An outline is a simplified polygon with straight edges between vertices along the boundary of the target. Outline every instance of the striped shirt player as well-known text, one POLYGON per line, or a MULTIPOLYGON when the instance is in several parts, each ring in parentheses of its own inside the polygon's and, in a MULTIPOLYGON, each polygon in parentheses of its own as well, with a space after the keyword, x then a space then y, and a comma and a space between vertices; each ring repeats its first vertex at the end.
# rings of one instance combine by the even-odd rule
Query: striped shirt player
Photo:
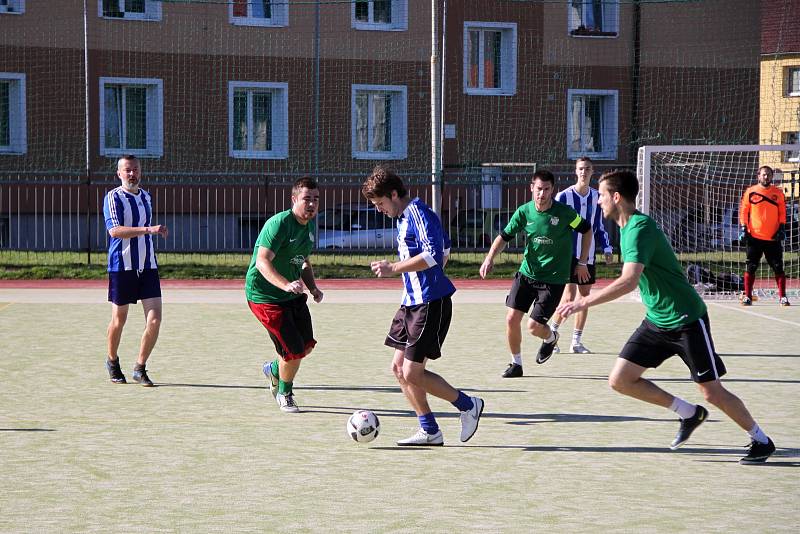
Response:
POLYGON ((394 349, 392 368, 404 394, 415 411, 419 422, 419 428, 411 437, 396 442, 401 446, 439 446, 444 444, 443 434, 428 403, 428 392, 450 402, 460 411, 461 430, 460 441, 467 442, 476 432, 484 404, 483 399, 468 396, 452 386, 441 376, 426 370, 427 360, 441 358, 441 347, 449 330, 452 314, 451 296, 456 290, 444 272, 450 244, 437 215, 418 198, 411 199, 401 179, 392 170, 378 165, 363 184, 362 193, 380 212, 397 219, 398 236, 397 240, 399 261, 391 263, 386 260, 371 262, 371 269, 379 278, 401 273, 404 288, 400 307, 393 319, 384 344, 394 349))
MULTIPOLYGON (((598 248, 605 254, 611 254, 613 250, 603 221, 602 212, 598 206, 598 191, 590 187, 585 195, 581 195, 576 184, 556 194, 555 200, 571 207, 583 218, 589 222, 592 228, 593 237, 587 258, 587 264, 594 265, 596 252, 598 248)), ((578 233, 573 233, 573 249, 575 258, 579 258, 581 254, 581 240, 578 233)))
POLYGON ((136 156, 123 156, 118 160, 117 173, 122 185, 110 191, 104 196, 103 209, 106 227, 109 236, 108 267, 109 284, 108 299, 112 304, 112 319, 108 329, 108 358, 106 365, 112 383, 125 383, 126 379, 120 368, 118 350, 123 327, 127 318, 129 304, 134 304, 141 299, 147 320, 133 377, 134 381, 146 386, 153 386, 144 367, 158 338, 162 312, 160 281, 153 239, 153 235, 169 236, 167 226, 152 224, 153 209, 150 195, 139 187, 141 180, 141 166, 136 156))

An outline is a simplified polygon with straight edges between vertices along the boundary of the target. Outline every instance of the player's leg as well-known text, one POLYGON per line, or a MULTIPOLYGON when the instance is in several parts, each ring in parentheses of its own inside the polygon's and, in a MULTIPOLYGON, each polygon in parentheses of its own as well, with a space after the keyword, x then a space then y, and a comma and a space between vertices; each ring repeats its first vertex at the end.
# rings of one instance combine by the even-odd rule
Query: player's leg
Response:
POLYGON ((443 435, 428 403, 425 389, 419 384, 422 380, 421 375, 424 371, 424 364, 406 359, 404 350, 396 349, 393 357, 392 370, 397 378, 402 391, 409 402, 417 417, 419 426, 418 430, 408 438, 397 441, 398 446, 436 446, 443 445, 443 435))
POLYGON ((117 305, 112 302, 112 309, 111 318, 107 330, 107 355, 106 366, 111 382, 116 383, 126 383, 126 379, 121 369, 118 352, 119 347, 124 326, 126 322, 129 308, 129 304, 121 305, 117 305))
MULTIPOLYGON (((575 299, 577 292, 577 279, 573 277, 570 283, 566 285, 559 305, 570 302, 575 299)), ((557 332, 565 319, 557 313, 555 313, 550 323, 550 327, 553 332, 557 332)), ((559 348, 557 345, 554 349, 554 353, 560 352, 559 348)))
POLYGON ((744 295, 741 302, 743 306, 748 306, 752 304, 753 290, 757 268, 758 268, 763 252, 762 245, 762 241, 752 237, 747 239, 746 252, 746 269, 744 275, 744 295))
POLYGON ((502 374, 502 378, 514 378, 523 376, 521 344, 522 338, 521 320, 530 308, 536 295, 531 286, 530 279, 517 272, 506 300, 507 313, 506 318, 506 334, 508 347, 511 355, 511 362, 502 374))
POLYGON ((141 299, 145 320, 145 327, 140 344, 139 354, 134 369, 133 380, 145 386, 154 386, 146 371, 146 363, 158 339, 162 318, 162 306, 160 280, 157 269, 147 269, 137 274, 138 288, 137 297, 141 299))
MULTIPOLYGON (((579 354, 587 354, 592 352, 584 346, 582 342, 582 337, 588 314, 588 308, 575 313, 575 324, 571 344, 571 352, 579 354)), ((588 296, 591 290, 592 284, 582 284, 577 286, 579 294, 584 297, 588 296)), ((593 265, 589 267, 594 267, 593 265)))
POLYGON ((680 346, 675 343, 674 336, 657 328, 645 320, 632 335, 622 350, 609 377, 609 384, 615 391, 643 401, 670 409, 680 418, 680 427, 669 448, 676 449, 687 441, 695 429, 706 420, 708 412, 704 407, 690 403, 662 389, 642 376, 647 369, 657 367, 674 354, 682 350, 680 346))
POLYGON ((537 283, 535 290, 536 296, 534 307, 527 325, 530 334, 543 340, 537 354, 536 361, 539 364, 545 363, 554 352, 558 342, 559 334, 548 326, 548 321, 555 311, 562 297, 565 288, 565 284, 557 284, 537 283))
POLYGON ((778 292, 779 302, 782 306, 788 306, 789 302, 786 293, 786 277, 784 269, 782 244, 778 241, 765 242, 764 251, 766 260, 773 272, 778 292))

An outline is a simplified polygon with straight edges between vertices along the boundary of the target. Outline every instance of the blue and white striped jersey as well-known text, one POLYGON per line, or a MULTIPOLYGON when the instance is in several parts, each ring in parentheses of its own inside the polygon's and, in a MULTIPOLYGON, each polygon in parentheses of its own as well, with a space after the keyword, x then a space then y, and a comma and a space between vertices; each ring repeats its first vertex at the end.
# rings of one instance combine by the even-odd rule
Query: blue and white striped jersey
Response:
POLYGON ((445 274, 443 268, 445 257, 449 255, 450 243, 449 237, 443 230, 439 217, 417 197, 410 202, 397 221, 398 235, 398 254, 400 261, 420 255, 424 257, 429 268, 422 271, 402 273, 404 288, 401 305, 406 306, 417 305, 437 300, 454 293, 455 287, 445 274))
MULTIPOLYGON (((107 231, 118 226, 136 227, 151 226, 152 222, 152 205, 150 196, 145 190, 140 189, 138 194, 129 193, 121 186, 108 192, 104 198, 103 209, 107 231)), ((145 269, 157 269, 157 263, 151 234, 127 239, 109 237, 108 268, 109 272, 134 270, 141 271, 145 269)))
MULTIPOLYGON (((600 248, 603 253, 611 253, 613 250, 610 244, 608 234, 605 229, 601 210, 598 204, 599 192, 595 189, 590 187, 587 195, 580 195, 574 185, 560 192, 555 196, 556 201, 566 204, 574 209, 577 213, 591 224, 593 236, 590 246, 588 258, 588 263, 593 264, 595 260, 596 249, 600 248)), ((576 258, 581 256, 581 235, 573 231, 573 251, 576 258)))

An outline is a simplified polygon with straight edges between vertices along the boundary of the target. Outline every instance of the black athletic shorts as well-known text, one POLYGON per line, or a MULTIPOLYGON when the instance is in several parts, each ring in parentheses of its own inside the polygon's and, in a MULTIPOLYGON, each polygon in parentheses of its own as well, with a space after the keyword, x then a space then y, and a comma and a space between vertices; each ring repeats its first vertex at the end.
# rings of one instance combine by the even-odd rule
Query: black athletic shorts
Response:
POLYGON ((141 271, 132 270, 122 271, 114 271, 108 272, 109 281, 108 290, 108 301, 120 306, 131 304, 136 304, 138 300, 143 300, 161 297, 161 293, 159 273, 157 269, 146 269, 141 271))
POLYGON ((394 317, 388 334, 384 343, 387 346, 404 351, 404 358, 417 363, 423 363, 425 359, 438 359, 441 355, 441 347, 448 332, 452 316, 452 303, 450 295, 440 299, 419 305, 407 306, 401 306, 394 317))
POLYGON ((566 284, 553 284, 538 282, 518 271, 515 275, 510 291, 506 299, 506 306, 513 309, 527 313, 533 303, 534 304, 530 317, 540 324, 546 324, 554 313, 559 303, 566 284))
POLYGON ((755 273, 759 266, 763 254, 768 264, 776 275, 784 272, 783 253, 782 243, 779 241, 760 240, 752 237, 748 237, 746 245, 746 268, 748 272, 755 273))
POLYGON ((579 282, 575 273, 575 270, 578 265, 578 258, 573 257, 572 261, 570 283, 580 285, 592 285, 596 283, 595 272, 595 264, 588 264, 587 266, 589 274, 589 280, 585 282, 579 282))
POLYGON ((643 367, 655 368, 676 353, 689 368, 693 381, 700 383, 712 381, 721 377, 726 373, 725 365, 715 351, 707 313, 696 321, 675 329, 662 329, 645 319, 629 339, 620 353, 620 357, 643 367))
POLYGON ((287 301, 273 304, 248 302, 251 311, 267 330, 278 354, 285 360, 294 360, 304 358, 307 351, 315 346, 317 342, 314 338, 311 315, 307 305, 308 296, 304 295, 287 301))

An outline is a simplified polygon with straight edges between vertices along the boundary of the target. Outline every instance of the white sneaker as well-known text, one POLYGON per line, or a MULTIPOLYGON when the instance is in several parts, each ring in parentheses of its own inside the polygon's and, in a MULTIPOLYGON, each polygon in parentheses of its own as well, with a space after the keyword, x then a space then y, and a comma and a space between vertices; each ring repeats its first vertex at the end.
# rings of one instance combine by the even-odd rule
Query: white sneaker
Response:
POLYGON ((557 346, 555 346, 553 350, 554 355, 555 354, 560 353, 560 348, 557 346))
POLYGON ((786 298, 785 296, 780 298, 779 303, 782 306, 790 306, 790 304, 787 297, 786 298))
POLYGON ((466 442, 473 436, 477 429, 484 406, 484 402, 481 398, 475 397, 471 397, 473 404, 473 408, 467 411, 461 412, 460 416, 461 426, 460 442, 466 442))
POLYGON ((587 348, 580 342, 571 345, 571 351, 572 353, 581 354, 589 354, 592 352, 587 348))
POLYGON ((276 397, 276 401, 281 411, 288 413, 299 413, 300 409, 295 402, 292 392, 285 395, 277 392, 276 397))
POLYGON ((424 429, 420 428, 412 437, 397 441, 397 446, 443 446, 443 435, 440 429, 436 434, 428 434, 424 429))

